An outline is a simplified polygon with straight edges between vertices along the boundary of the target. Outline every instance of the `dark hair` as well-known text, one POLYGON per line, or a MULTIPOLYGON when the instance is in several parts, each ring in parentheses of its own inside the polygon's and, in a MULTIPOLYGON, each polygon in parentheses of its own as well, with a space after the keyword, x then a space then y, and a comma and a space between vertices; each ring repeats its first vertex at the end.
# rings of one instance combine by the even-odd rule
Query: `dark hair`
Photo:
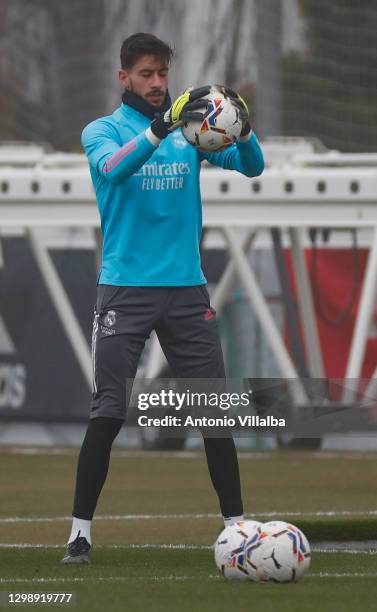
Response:
POLYGON ((120 54, 121 68, 126 69, 131 68, 139 58, 145 55, 152 55, 166 60, 168 65, 173 55, 173 49, 166 43, 152 34, 146 33, 136 33, 125 39, 122 44, 120 54))

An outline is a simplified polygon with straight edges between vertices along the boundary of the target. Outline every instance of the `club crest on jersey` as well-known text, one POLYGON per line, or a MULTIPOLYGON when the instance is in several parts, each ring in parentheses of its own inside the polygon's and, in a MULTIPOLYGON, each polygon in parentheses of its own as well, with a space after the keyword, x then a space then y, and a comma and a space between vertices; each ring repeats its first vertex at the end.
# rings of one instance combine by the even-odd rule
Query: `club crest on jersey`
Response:
POLYGON ((183 148, 187 146, 188 144, 184 137, 183 138, 182 134, 180 130, 175 130, 173 133, 173 137, 174 145, 180 148, 183 148))
POLYGON ((110 309, 104 317, 103 320, 104 325, 111 327, 115 325, 116 319, 116 315, 115 311, 111 310, 110 309))

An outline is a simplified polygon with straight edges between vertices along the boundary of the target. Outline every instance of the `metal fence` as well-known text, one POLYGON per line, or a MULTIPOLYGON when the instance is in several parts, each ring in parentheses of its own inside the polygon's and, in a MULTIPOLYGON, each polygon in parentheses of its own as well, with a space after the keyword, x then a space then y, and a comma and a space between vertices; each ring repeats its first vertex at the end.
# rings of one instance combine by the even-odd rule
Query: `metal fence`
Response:
POLYGON ((241 90, 250 104, 254 126, 259 136, 294 135, 318 137, 326 146, 344 151, 375 151, 377 132, 377 43, 377 5, 366 0, 194 0, 188 3, 181 0, 140 0, 136 2, 129 0, 68 0, 64 2, 11 0, 0 0, 0 139, 42 140, 67 150, 79 149, 81 128, 89 121, 112 110, 120 102, 117 77, 120 44, 125 37, 137 31, 150 31, 172 43, 177 51, 171 71, 171 89, 173 96, 188 86, 220 81, 241 90))

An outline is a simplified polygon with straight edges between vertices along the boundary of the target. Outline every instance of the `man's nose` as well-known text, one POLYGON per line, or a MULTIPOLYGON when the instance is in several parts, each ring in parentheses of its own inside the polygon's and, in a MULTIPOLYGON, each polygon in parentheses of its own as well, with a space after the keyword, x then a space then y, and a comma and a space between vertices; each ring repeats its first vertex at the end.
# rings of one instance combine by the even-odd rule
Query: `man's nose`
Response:
POLYGON ((161 77, 158 73, 154 73, 152 79, 152 85, 155 87, 159 87, 160 89, 163 81, 163 77, 161 77))

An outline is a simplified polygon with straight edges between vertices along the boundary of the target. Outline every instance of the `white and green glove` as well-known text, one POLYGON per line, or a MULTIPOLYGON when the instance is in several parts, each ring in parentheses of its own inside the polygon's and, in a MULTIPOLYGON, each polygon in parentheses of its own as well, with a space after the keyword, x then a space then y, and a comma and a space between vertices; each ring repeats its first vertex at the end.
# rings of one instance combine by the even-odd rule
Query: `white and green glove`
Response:
POLYGON ((234 105, 238 108, 243 126, 240 136, 246 136, 251 130, 251 126, 249 120, 249 110, 247 105, 244 99, 236 92, 230 88, 225 86, 219 85, 215 85, 227 99, 228 97, 234 105))
POLYGON ((210 86, 204 86, 196 89, 188 89, 175 100, 170 108, 152 121, 150 127, 152 132, 157 138, 162 139, 168 136, 171 131, 179 127, 184 123, 191 120, 196 121, 200 121, 204 120, 204 115, 208 105, 208 101, 201 98, 210 92, 210 86))

